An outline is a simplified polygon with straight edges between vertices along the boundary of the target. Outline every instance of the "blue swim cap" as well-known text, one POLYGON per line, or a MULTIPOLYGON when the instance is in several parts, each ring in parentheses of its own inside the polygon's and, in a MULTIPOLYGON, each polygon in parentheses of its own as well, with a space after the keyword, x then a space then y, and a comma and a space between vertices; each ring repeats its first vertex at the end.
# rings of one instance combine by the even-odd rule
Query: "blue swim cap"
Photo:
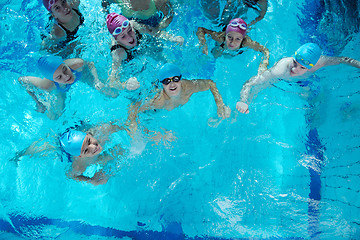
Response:
POLYGON ((63 133, 60 137, 60 143, 65 152, 73 156, 79 156, 81 153, 82 144, 83 144, 85 137, 87 134, 83 132, 75 130, 70 130, 67 132, 63 133))
POLYGON ((294 57, 294 59, 302 65, 309 69, 310 69, 316 64, 320 57, 322 52, 320 48, 317 44, 313 43, 307 43, 303 45, 295 52, 294 57))
POLYGON ((167 63, 160 69, 158 73, 158 78, 160 82, 166 78, 170 78, 176 76, 181 76, 181 72, 179 68, 174 64, 170 63, 167 63))
POLYGON ((53 75, 54 73, 60 65, 64 63, 61 57, 57 56, 49 55, 48 55, 41 57, 38 61, 38 67, 43 75, 44 75, 44 77, 52 81, 53 81, 53 75))

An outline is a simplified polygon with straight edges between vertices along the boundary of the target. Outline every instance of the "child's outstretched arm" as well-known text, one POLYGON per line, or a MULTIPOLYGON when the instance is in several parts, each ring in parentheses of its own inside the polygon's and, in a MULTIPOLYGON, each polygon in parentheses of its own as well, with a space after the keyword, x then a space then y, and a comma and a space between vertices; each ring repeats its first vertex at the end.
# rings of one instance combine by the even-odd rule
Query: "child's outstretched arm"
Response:
POLYGON ((41 143, 43 140, 44 139, 39 139, 31 144, 30 146, 16 153, 16 154, 12 159, 11 157, 10 161, 20 161, 19 159, 20 157, 29 155, 31 156, 38 153, 44 152, 50 150, 54 150, 59 148, 47 142, 41 143))

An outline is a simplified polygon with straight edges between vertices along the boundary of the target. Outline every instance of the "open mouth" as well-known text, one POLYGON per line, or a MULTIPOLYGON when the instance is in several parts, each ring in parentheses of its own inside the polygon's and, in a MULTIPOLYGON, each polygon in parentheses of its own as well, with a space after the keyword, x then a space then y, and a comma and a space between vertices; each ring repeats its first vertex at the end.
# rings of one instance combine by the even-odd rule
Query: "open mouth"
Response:
POLYGON ((69 83, 72 81, 72 77, 69 78, 69 79, 64 82, 69 83))
POLYGON ((98 145, 93 153, 94 155, 97 151, 98 153, 99 147, 98 145))
POLYGON ((168 89, 171 91, 174 91, 178 88, 176 87, 173 87, 168 89))
POLYGON ((66 9, 64 13, 64 15, 68 15, 71 14, 71 10, 70 9, 66 9))
POLYGON ((131 44, 131 45, 135 43, 135 39, 134 39, 128 43, 131 44))

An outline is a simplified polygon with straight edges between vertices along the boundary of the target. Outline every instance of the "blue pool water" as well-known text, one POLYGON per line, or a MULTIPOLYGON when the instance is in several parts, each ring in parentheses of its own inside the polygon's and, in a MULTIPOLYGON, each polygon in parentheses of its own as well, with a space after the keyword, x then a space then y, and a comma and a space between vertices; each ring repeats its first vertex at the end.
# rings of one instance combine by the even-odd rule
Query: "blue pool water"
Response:
MULTIPOLYGON (((256 73, 261 56, 250 49, 238 57, 214 59, 201 54, 195 33, 198 26, 213 27, 204 16, 198 1, 188 0, 173 2, 176 15, 168 30, 185 38, 184 47, 160 41, 152 48, 162 50, 155 54, 151 51, 129 64, 123 72, 123 79, 136 75, 144 89, 139 93, 123 93, 116 99, 107 98, 81 82, 71 88, 64 114, 56 121, 49 120, 45 115, 36 112, 33 100, 17 82, 17 77, 25 75, 39 75, 36 65, 39 54, 40 36, 47 21, 44 6, 36 0, 18 2, 9 0, 0 2, 1 31, 0 66, 2 79, 0 101, 1 138, 3 142, 0 157, 0 239, 270 239, 360 239, 360 201, 359 122, 360 116, 359 69, 341 65, 321 69, 316 73, 321 91, 321 96, 314 106, 301 99, 298 87, 283 82, 258 94, 251 107, 251 114, 240 115, 234 110, 242 84, 256 73), (117 158, 114 164, 114 175, 106 185, 96 187, 68 179, 65 174, 70 166, 57 151, 21 158, 19 162, 9 161, 15 154, 37 140, 56 142, 54 135, 79 123, 97 124, 114 120, 125 121, 130 98, 145 97, 158 68, 167 61, 175 62, 182 68, 184 78, 210 78, 215 81, 225 102, 233 111, 231 118, 220 122, 216 115, 216 108, 210 92, 196 93, 187 104, 170 112, 164 110, 142 115, 139 120, 151 130, 171 130, 177 138, 175 142, 155 144, 145 139, 130 142, 120 134, 113 136, 111 142, 104 148, 110 148, 121 140, 127 149, 126 157, 117 158)), ((344 5, 328 1, 270 1, 267 14, 248 35, 270 49, 270 67, 282 57, 289 56, 304 42, 313 40, 321 45, 327 53, 360 59, 360 36, 358 32, 360 4, 355 2, 344 5), (329 30, 329 25, 334 26, 336 34, 329 30)), ((85 17, 85 26, 79 29, 81 57, 96 64, 100 78, 105 79, 110 68, 109 37, 99 1, 82 1, 80 9, 85 17)), ((254 12, 248 11, 248 20, 255 16, 254 12)))

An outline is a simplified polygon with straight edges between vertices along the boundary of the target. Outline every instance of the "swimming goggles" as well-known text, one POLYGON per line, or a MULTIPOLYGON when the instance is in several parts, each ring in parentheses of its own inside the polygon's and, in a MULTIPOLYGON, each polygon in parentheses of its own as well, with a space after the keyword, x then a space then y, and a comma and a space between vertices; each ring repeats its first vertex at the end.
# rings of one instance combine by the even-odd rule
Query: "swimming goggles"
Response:
POLYGON ((114 35, 118 35, 123 32, 123 29, 126 29, 130 24, 129 20, 125 20, 125 22, 124 20, 121 26, 116 28, 112 34, 114 35))
POLYGON ((49 5, 48 3, 49 9, 51 9, 52 5, 54 5, 56 1, 57 0, 50 0, 48 1, 49 5))
POLYGON ((175 82, 179 82, 181 80, 182 76, 181 75, 179 76, 175 76, 170 78, 166 78, 160 82, 163 84, 166 85, 170 84, 171 81, 175 82))
POLYGON ((238 21, 231 21, 229 25, 233 27, 238 27, 243 30, 246 30, 247 28, 246 24, 237 22, 238 21))
POLYGON ((313 64, 309 61, 308 60, 304 60, 304 57, 301 55, 297 53, 295 53, 295 60, 299 63, 305 66, 309 66, 313 67, 315 65, 313 64))

